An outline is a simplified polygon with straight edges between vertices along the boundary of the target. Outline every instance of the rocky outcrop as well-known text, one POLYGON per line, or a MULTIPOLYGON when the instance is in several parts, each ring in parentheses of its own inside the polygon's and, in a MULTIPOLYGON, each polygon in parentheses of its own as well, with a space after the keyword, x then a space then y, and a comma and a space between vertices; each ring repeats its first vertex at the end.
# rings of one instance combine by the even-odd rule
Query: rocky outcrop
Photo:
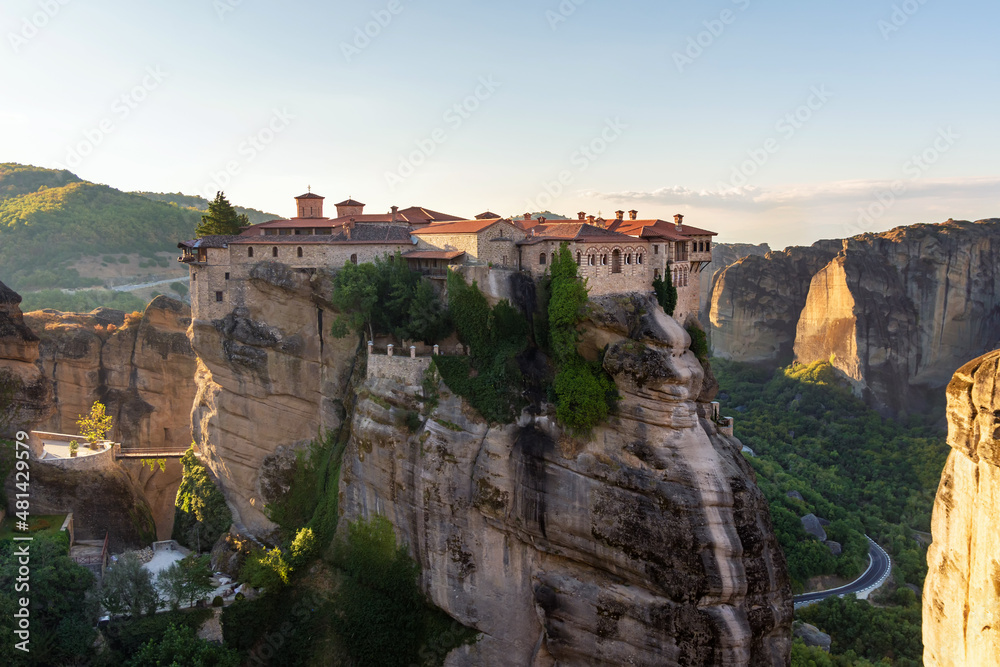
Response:
POLYGON ((20 307, 21 296, 0 282, 0 437, 13 438, 16 432, 42 420, 51 412, 52 407, 47 400, 50 390, 48 383, 36 365, 39 354, 39 339, 25 323, 20 307))
POLYGON ((125 313, 101 308, 85 314, 43 310, 26 314, 25 322, 40 338, 38 365, 51 386, 52 416, 34 427, 48 431, 70 433, 79 432, 75 423, 79 415, 86 414, 95 401, 101 401, 115 420, 115 429, 108 436, 126 446, 158 449, 187 447, 191 443, 189 416, 195 392, 196 361, 186 334, 191 319, 188 305, 161 295, 153 300, 138 319, 130 318, 127 326, 125 313))
POLYGON ((723 358, 756 363, 786 363, 792 360, 797 321, 807 297, 811 278, 836 255, 842 245, 837 241, 821 241, 810 247, 793 247, 761 256, 750 255, 725 268, 714 280, 709 311, 713 355, 723 358))
POLYGON ((924 664, 928 667, 953 667, 995 664, 1000 653, 1000 542, 995 523, 1000 513, 1000 349, 967 364, 957 371, 947 389, 948 413, 948 442, 952 449, 944 470, 933 509, 932 524, 933 541, 927 555, 929 569, 923 592, 923 622, 924 664))
POLYGON ((794 360, 804 363, 829 360, 851 380, 857 392, 883 413, 899 415, 925 412, 932 397, 965 360, 1000 345, 1000 219, 975 222, 949 221, 938 225, 921 224, 835 242, 823 241, 807 249, 793 248, 761 258, 749 257, 727 268, 715 283, 710 316, 714 354, 725 358, 776 365, 794 360))
POLYGON ((204 461, 218 479, 239 523, 256 535, 265 535, 274 528, 264 511, 299 450, 324 430, 337 430, 345 417, 343 400, 357 352, 357 336, 335 339, 328 333, 337 313, 329 306, 330 275, 294 270, 277 263, 265 262, 253 267, 250 278, 239 287, 240 304, 221 320, 194 320, 189 336, 198 358, 196 375, 197 390, 192 415, 193 432, 204 461))
POLYGON ((750 255, 763 256, 772 251, 767 243, 758 244, 734 243, 713 243, 712 248, 712 261, 701 269, 699 302, 700 306, 699 319, 700 323, 708 323, 710 315, 711 297, 715 280, 726 267, 750 255))
POLYGON ((623 396, 616 415, 586 438, 574 438, 556 426, 549 406, 541 404, 524 413, 516 425, 489 425, 441 383, 437 405, 414 435, 404 427, 406 412, 423 409, 421 388, 370 375, 359 395, 343 464, 340 493, 344 520, 385 514, 421 565, 424 588, 433 601, 453 617, 483 633, 477 644, 454 650, 446 664, 585 665, 787 665, 790 644, 791 596, 783 559, 770 525, 765 500, 735 438, 721 435, 709 419, 710 407, 696 400, 703 392, 704 370, 689 349, 689 335, 644 296, 597 299, 581 346, 609 345, 603 361, 623 396))

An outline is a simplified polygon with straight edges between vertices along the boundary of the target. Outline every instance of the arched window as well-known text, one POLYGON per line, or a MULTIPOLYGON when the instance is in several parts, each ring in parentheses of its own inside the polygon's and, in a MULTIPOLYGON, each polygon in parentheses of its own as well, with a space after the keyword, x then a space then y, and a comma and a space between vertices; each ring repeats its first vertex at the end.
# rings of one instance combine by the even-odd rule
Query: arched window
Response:
POLYGON ((302 247, 298 247, 297 250, 297 256, 298 258, 302 258, 303 256, 303 251, 302 247))
POLYGON ((272 247, 272 257, 278 257, 278 249, 275 245, 275 247, 272 247))
POLYGON ((641 265, 643 262, 643 256, 641 253, 636 255, 636 264, 641 265))
POLYGON ((588 258, 588 265, 590 266, 594 266, 595 264, 595 255, 591 254, 588 258))
POLYGON ((539 254, 539 265, 545 265, 546 263, 546 254, 547 253, 543 252, 539 254))
POLYGON ((576 257, 576 262, 578 266, 580 266, 582 261, 582 256, 581 252, 577 252, 576 257))
POLYGON ((357 265, 358 261, 357 254, 353 254, 350 256, 350 260, 352 264, 357 265))
POLYGON ((608 263, 608 255, 606 254, 602 254, 601 259, 601 265, 605 267, 608 263))
POLYGON ((611 273, 617 274, 622 272, 622 254, 620 250, 616 249, 612 251, 611 273))
POLYGON ((248 248, 247 255, 250 259, 251 258, 254 256, 254 249, 252 246, 248 248))
POLYGON ((632 255, 633 254, 629 253, 625 255, 625 264, 627 265, 631 265, 632 263, 632 255))

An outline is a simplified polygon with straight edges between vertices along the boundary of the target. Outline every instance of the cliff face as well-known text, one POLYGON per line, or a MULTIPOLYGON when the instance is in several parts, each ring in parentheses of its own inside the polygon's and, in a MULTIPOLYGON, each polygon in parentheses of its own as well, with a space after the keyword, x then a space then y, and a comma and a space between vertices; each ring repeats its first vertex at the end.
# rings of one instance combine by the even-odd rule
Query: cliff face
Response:
POLYGON ((712 261, 701 269, 701 273, 699 301, 700 305, 699 320, 705 327, 710 320, 711 297, 716 278, 727 267, 743 258, 751 255, 758 256, 763 256, 772 251, 766 242, 758 245, 741 243, 713 243, 712 248, 712 261))
POLYGON ((25 314, 25 322, 40 338, 38 365, 51 387, 51 416, 33 427, 43 430, 77 434, 76 421, 79 415, 88 413, 93 402, 101 400, 115 419, 115 428, 109 436, 127 447, 170 448, 190 446, 189 416, 195 392, 195 359, 186 335, 190 314, 188 306, 162 295, 148 305, 140 320, 124 328, 124 313, 101 308, 85 315, 46 310, 25 314))
POLYGON ((39 422, 49 414, 51 407, 46 400, 50 390, 49 384, 35 363, 39 355, 39 339, 25 323, 20 307, 21 296, 0 282, 0 400, 3 413, 0 417, 0 437, 13 438, 25 425, 39 422))
POLYGON ((421 564, 425 586, 432 600, 456 619, 484 633, 478 644, 453 651, 447 665, 515 664, 522 665, 782 665, 788 662, 791 614, 790 592, 783 559, 767 518, 766 503, 735 439, 719 433, 698 400, 705 374, 691 351, 687 334, 650 301, 638 296, 599 298, 586 336, 610 345, 603 362, 623 393, 617 416, 586 439, 574 438, 559 430, 546 406, 523 414, 517 425, 490 426, 441 383, 439 401, 422 427, 412 435, 402 425, 406 411, 420 409, 421 387, 370 375, 359 396, 342 470, 341 505, 347 519, 384 513, 421 564))
POLYGON ((809 249, 794 248, 759 259, 751 257, 724 270, 716 283, 711 306, 712 341, 715 354, 732 359, 776 364, 790 361, 789 351, 799 363, 830 360, 853 381, 858 392, 884 413, 901 414, 924 411, 930 390, 942 388, 964 360, 1000 345, 1000 219, 974 223, 950 221, 939 225, 916 225, 835 242, 822 241, 809 249), (796 255, 805 261, 793 262, 796 255))
POLYGON ((947 388, 949 430, 948 441, 953 449, 946 464, 935 502, 932 520, 933 543, 927 551, 929 570, 923 593, 923 625, 924 663, 928 667, 996 664, 1000 651, 1000 541, 996 528, 997 518, 1000 514, 1000 349, 962 366, 947 388))
POLYGON ((780 363, 791 361, 798 317, 806 301, 811 277, 831 260, 838 252, 841 243, 834 241, 822 241, 808 248, 794 247, 760 256, 750 255, 724 269, 714 279, 708 321, 710 325, 713 354, 722 358, 750 362, 780 363))
POLYGON ((264 507, 280 489, 280 480, 294 463, 296 450, 314 439, 322 429, 337 430, 344 419, 343 399, 356 355, 357 338, 334 339, 328 331, 337 314, 329 307, 330 276, 323 273, 311 274, 268 261, 253 268, 250 279, 239 287, 241 304, 221 320, 195 320, 190 331, 191 344, 198 356, 196 375, 197 391, 192 417, 194 435, 206 463, 218 479, 234 512, 236 521, 260 536, 275 528, 264 513, 264 507))

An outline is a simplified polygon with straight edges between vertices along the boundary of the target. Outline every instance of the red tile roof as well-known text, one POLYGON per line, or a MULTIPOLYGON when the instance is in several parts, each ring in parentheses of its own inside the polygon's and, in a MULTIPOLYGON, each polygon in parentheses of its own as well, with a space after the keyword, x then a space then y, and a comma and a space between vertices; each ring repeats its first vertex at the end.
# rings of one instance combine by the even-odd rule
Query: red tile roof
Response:
POLYGON ((420 236, 431 234, 453 234, 478 233, 502 221, 501 219, 491 219, 487 220, 467 220, 455 222, 438 223, 413 231, 414 234, 420 236))
POLYGON ((363 206, 365 205, 350 198, 349 199, 339 203, 335 206, 363 206))
POLYGON ((403 257, 407 259, 434 259, 451 260, 456 259, 466 254, 464 251, 413 251, 403 254, 403 257))
POLYGON ((717 236, 718 233, 682 224, 679 231, 674 223, 657 219, 648 220, 630 220, 614 221, 609 229, 633 236, 641 236, 645 238, 661 237, 670 240, 686 240, 693 236, 717 236))
POLYGON ((583 242, 587 241, 606 242, 627 242, 634 241, 634 237, 585 223, 570 221, 536 224, 529 230, 532 235, 520 242, 521 245, 531 245, 545 241, 560 240, 583 242))
POLYGON ((410 221, 415 223, 419 221, 434 222, 451 222, 465 220, 465 218, 443 213, 420 207, 413 206, 399 211, 398 213, 407 217, 410 221))
POLYGON ((294 198, 297 200, 306 199, 325 199, 325 197, 320 196, 310 192, 307 193, 294 198))

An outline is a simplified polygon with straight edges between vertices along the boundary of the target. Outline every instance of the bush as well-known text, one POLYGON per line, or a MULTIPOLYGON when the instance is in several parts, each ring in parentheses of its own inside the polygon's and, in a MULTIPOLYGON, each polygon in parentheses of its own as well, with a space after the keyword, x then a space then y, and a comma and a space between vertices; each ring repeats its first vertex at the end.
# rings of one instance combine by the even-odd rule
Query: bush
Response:
POLYGON ((654 278, 652 285, 658 301, 666 314, 673 316, 677 302, 677 291, 672 282, 672 276, 669 268, 664 272, 664 276, 662 279, 658 277, 654 278))
POLYGON ((188 286, 181 282, 174 282, 170 284, 171 290, 175 292, 182 297, 186 296, 189 291, 188 286))
POLYGON ((221 595, 216 595, 212 600, 212 607, 218 608, 224 606, 224 601, 221 595))

